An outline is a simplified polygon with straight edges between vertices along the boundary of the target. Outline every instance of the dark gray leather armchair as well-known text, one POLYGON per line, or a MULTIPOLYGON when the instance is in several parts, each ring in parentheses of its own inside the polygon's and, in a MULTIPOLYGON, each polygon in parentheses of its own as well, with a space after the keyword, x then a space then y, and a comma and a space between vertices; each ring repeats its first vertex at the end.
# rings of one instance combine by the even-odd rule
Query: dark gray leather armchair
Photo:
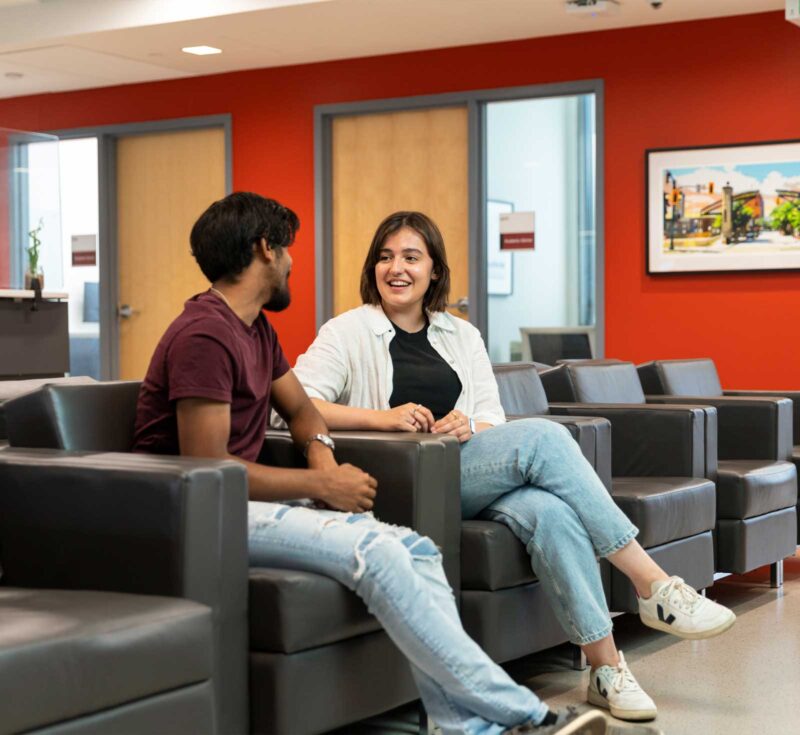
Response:
MULTIPOLYGON (((714 548, 712 534, 715 524, 716 496, 712 479, 716 471, 716 412, 712 409, 689 406, 647 406, 634 367, 628 363, 586 362, 564 364, 542 372, 539 376, 548 399, 550 413, 572 416, 599 416, 610 420, 612 429, 612 473, 611 494, 617 504, 640 530, 638 541, 669 574, 677 574, 698 589, 711 586, 714 574, 714 548)), ((618 570, 612 570, 611 584, 612 610, 636 611, 638 607, 633 586, 618 570)))
MULTIPOLYGON (((219 491, 229 505, 228 516, 237 521, 218 528, 212 539, 220 553, 236 560, 235 570, 222 577, 205 577, 199 568, 193 577, 198 589, 185 590, 185 597, 213 593, 215 638, 213 676, 222 734, 245 732, 249 715, 251 733, 313 733, 333 729, 380 713, 418 698, 407 662, 357 597, 333 580, 320 575, 279 569, 247 569, 246 486, 241 466, 229 463, 238 473, 234 489, 229 493, 225 477, 219 491), (249 711, 247 678, 249 671, 249 711)), ((183 467, 184 458, 125 454, 131 443, 138 383, 108 383, 91 386, 49 386, 5 404, 10 444, 64 449, 93 469, 111 507, 95 519, 84 500, 75 506, 112 540, 117 527, 125 524, 126 505, 115 506, 115 476, 105 472, 104 462, 115 462, 132 470, 132 486, 136 486, 139 467, 183 467)), ((350 433, 336 434, 338 459, 363 467, 378 479, 380 490, 374 511, 384 520, 408 525, 429 536, 442 548, 449 580, 458 588, 460 524, 458 443, 447 436, 350 433)), ((260 461, 290 465, 303 461, 285 433, 269 433, 260 461)), ((177 521, 161 531, 165 537, 183 538, 183 525, 177 521)), ((158 513, 150 507, 151 515, 143 515, 141 533, 151 524, 159 525, 158 513)), ((83 495, 72 485, 61 502, 72 505, 83 495)), ((53 472, 61 471, 50 460, 57 455, 45 454, 41 462, 53 472)), ((212 507, 203 506, 208 514, 217 515, 212 507)), ((195 497, 190 487, 186 498, 195 497)))
MULTIPOLYGON (((214 631, 230 627, 213 621, 220 613, 219 597, 225 595, 228 616, 244 610, 246 573, 244 553, 220 554, 221 529, 238 521, 229 511, 242 504, 246 489, 243 471, 231 463, 136 461, 122 455, 77 455, 60 451, 5 448, 0 454, 0 619, 0 732, 76 735, 163 733, 212 735, 217 732, 212 676, 215 652, 214 631)), ((219 643, 233 647, 240 642, 226 632, 219 643)), ((238 678, 243 685, 245 672, 242 665, 238 678)))
MULTIPOLYGON (((496 661, 505 662, 566 641, 568 637, 559 624, 531 567, 530 559, 522 544, 507 527, 495 521, 477 519, 463 521, 461 532, 461 613, 465 629, 496 661)), ((555 420, 565 423, 577 440, 588 459, 603 472, 603 444, 611 439, 608 424, 602 420, 565 418, 555 420)), ((503 386, 500 382, 501 399, 503 395, 503 386)))
POLYGON ((797 525, 797 470, 791 459, 800 464, 800 451, 793 447, 793 425, 798 423, 796 403, 793 410, 792 394, 745 391, 723 391, 713 361, 709 359, 652 361, 639 366, 638 373, 648 401, 656 403, 687 402, 715 406, 719 417, 718 528, 718 570, 725 572, 742 573, 770 563, 773 586, 779 586, 782 580, 782 559, 793 554, 799 539, 797 525))

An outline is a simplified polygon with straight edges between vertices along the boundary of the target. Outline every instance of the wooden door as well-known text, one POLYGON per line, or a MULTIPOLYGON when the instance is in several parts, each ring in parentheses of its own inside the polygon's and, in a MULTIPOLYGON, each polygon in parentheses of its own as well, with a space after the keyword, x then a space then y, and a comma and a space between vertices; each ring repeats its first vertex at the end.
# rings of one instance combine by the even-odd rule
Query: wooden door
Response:
POLYGON ((119 299, 121 310, 119 322, 119 378, 124 379, 142 379, 158 341, 170 323, 181 312, 185 300, 210 286, 191 255, 189 240, 191 227, 202 212, 214 201, 225 196, 225 145, 223 128, 124 136, 117 140, 117 188, 119 299))
MULTIPOLYGON (((335 315, 361 304, 359 289, 361 269, 374 232, 381 221, 392 212, 400 210, 418 210, 430 216, 442 230, 451 272, 450 303, 468 295, 468 120, 466 106, 338 117, 333 120, 332 168, 333 172, 333 297, 335 315)), ((454 314, 466 316, 453 309, 454 314)))

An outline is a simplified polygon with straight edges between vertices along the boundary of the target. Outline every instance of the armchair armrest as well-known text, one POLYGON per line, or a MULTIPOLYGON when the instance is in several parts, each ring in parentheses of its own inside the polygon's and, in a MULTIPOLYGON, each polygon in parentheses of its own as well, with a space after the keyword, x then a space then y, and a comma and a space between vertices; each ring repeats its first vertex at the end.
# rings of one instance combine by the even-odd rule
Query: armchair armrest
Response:
MULTIPOLYGON (((385 522, 409 527, 433 540, 442 549, 444 568, 451 586, 457 590, 460 586, 460 549, 461 527, 460 478, 460 452, 458 442, 454 437, 425 434, 366 432, 332 432, 336 445, 336 459, 359 467, 377 479, 378 489, 374 510, 375 516, 385 522)), ((306 467, 305 460, 287 432, 270 430, 266 435, 264 446, 258 461, 263 464, 293 467, 306 467)))
POLYGON ((769 397, 786 398, 792 400, 793 428, 793 442, 800 442, 800 391, 775 391, 753 390, 727 390, 722 392, 726 396, 755 397, 769 397))
POLYGON ((181 597, 211 606, 214 623, 214 684, 220 732, 238 732, 247 729, 247 487, 245 467, 234 462, 147 455, 8 448, 0 452, 0 567, 3 584, 24 587, 102 590, 181 597))
POLYGON ((681 405, 665 406, 630 404, 612 404, 550 403, 552 414, 566 416, 594 416, 609 419, 612 430, 612 475, 617 476, 659 476, 716 477, 716 412, 709 408, 681 405))
POLYGON ((532 415, 506 415, 508 421, 530 418, 540 418, 564 425, 579 445, 582 453, 592 466, 607 489, 611 491, 611 462, 612 458, 611 445, 611 424, 607 419, 596 417, 559 416, 548 414, 534 414, 532 415))
POLYGON ((792 402, 787 398, 725 396, 708 397, 662 396, 647 396, 648 403, 664 404, 679 403, 690 403, 715 407, 718 413, 719 445, 719 459, 751 459, 790 460, 792 453, 792 402))

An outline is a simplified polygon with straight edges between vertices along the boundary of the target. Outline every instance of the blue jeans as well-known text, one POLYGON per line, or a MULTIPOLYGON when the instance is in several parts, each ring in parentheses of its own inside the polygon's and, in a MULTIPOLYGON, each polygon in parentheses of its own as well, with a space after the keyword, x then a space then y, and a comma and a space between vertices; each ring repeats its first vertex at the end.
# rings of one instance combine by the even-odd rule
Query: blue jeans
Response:
POLYGON ((401 651, 407 656, 422 699, 429 713, 444 732, 495 735, 527 721, 541 722, 548 709, 530 690, 517 684, 481 650, 462 628, 452 591, 444 575, 439 552, 431 540, 405 528, 380 523, 370 514, 352 514, 273 503, 249 502, 249 544, 251 565, 270 566, 315 572, 335 579, 359 595, 401 651))
POLYGON ((503 523, 521 540, 530 556, 533 570, 546 592, 557 617, 573 643, 586 644, 599 640, 610 634, 612 628, 596 557, 605 557, 625 547, 639 532, 617 506, 565 427, 545 419, 525 419, 513 421, 476 434, 461 449, 461 493, 463 518, 478 517, 503 523))

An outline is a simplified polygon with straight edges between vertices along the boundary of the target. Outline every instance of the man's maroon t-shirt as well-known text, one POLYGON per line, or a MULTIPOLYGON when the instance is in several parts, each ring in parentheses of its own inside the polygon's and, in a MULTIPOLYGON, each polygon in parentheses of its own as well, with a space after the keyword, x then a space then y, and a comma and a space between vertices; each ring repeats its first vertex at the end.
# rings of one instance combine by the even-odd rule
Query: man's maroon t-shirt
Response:
POLYGON ((188 398, 202 398, 229 403, 231 408, 231 425, 228 453, 255 462, 262 446, 268 417, 271 383, 289 371, 289 365, 281 349, 275 332, 262 312, 252 326, 247 326, 221 299, 208 291, 188 300, 183 311, 172 323, 158 344, 139 393, 133 451, 163 454, 179 454, 176 408, 176 400, 188 398))

